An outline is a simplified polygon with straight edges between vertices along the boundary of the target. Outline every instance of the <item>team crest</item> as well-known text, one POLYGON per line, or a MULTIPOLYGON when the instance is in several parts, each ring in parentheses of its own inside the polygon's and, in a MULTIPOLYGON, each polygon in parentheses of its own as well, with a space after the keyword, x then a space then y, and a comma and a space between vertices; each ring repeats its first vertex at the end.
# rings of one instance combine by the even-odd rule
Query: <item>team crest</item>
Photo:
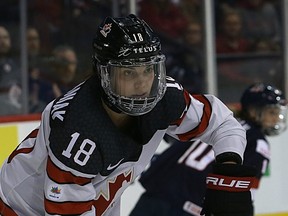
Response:
POLYGON ((100 29, 100 33, 105 37, 107 37, 107 35, 111 32, 112 24, 113 23, 107 23, 109 24, 105 24, 102 29, 101 31, 100 29))
POLYGON ((57 187, 52 187, 51 192, 56 194, 60 194, 61 193, 61 189, 56 186, 57 187))
POLYGON ((56 200, 54 199, 59 199, 61 195, 61 188, 60 188, 57 186, 52 186, 49 192, 49 196, 50 198, 56 200))

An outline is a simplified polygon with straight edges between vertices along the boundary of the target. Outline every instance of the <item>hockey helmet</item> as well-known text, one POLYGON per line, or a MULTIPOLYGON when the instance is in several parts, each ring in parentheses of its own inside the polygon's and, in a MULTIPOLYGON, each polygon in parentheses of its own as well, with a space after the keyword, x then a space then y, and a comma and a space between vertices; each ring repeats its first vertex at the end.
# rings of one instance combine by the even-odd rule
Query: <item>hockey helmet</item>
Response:
POLYGON ((242 111, 248 113, 248 109, 252 108, 256 110, 257 114, 254 120, 260 125, 262 126, 264 131, 266 135, 276 135, 282 132, 286 129, 287 107, 287 102, 282 91, 275 87, 271 85, 267 85, 263 83, 255 83, 247 88, 242 95, 241 100, 242 111), (273 125, 269 127, 265 127, 263 124, 263 115, 264 111, 269 108, 273 108, 277 110, 275 114, 277 114, 278 118, 277 122, 273 125))
POLYGON ((165 93, 166 89, 166 78, 165 57, 161 52, 161 46, 159 38, 154 34, 152 30, 145 22, 134 15, 131 14, 126 17, 121 17, 117 18, 107 17, 99 27, 93 42, 93 61, 98 74, 101 80, 101 85, 104 93, 103 98, 106 104, 118 111, 135 116, 144 114, 152 110, 165 93))

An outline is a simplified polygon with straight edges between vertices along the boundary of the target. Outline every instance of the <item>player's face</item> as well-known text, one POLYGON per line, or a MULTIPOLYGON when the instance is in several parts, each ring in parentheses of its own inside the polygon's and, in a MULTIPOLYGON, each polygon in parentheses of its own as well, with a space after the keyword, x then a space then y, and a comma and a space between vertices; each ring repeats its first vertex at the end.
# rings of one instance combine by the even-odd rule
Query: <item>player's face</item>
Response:
POLYGON ((279 119, 281 116, 280 108, 274 107, 265 107, 267 108, 263 109, 262 116, 262 127, 265 128, 273 127, 275 125, 279 122, 279 119))
POLYGON ((152 65, 147 66, 127 67, 119 67, 113 71, 114 76, 111 83, 114 90, 118 95, 135 98, 144 98, 149 96, 152 86, 154 79, 154 70, 152 65))

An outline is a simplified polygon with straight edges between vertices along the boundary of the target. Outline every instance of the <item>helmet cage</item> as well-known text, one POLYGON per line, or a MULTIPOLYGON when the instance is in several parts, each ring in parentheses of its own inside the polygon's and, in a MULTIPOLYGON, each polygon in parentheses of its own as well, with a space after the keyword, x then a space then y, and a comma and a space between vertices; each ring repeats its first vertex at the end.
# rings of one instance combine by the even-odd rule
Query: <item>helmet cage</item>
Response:
POLYGON ((247 115, 246 118, 250 119, 250 120, 254 121, 261 126, 263 130, 266 135, 278 135, 286 129, 287 111, 287 102, 281 90, 273 86, 262 83, 255 83, 247 88, 243 94, 241 98, 242 114, 247 115), (275 113, 269 114, 274 116, 269 116, 273 119, 274 125, 271 126, 263 125, 266 124, 263 120, 264 116, 264 112, 270 108, 275 109, 275 113), (249 111, 251 108, 255 110, 257 114, 254 116, 250 116, 249 111), (278 116, 276 122, 276 115, 278 116))
POLYGON ((119 60, 115 61, 111 60, 104 65, 99 65, 100 74, 101 78, 101 84, 104 91, 107 96, 110 103, 116 107, 121 111, 126 114, 136 116, 145 114, 152 110, 161 99, 164 95, 166 90, 166 78, 165 59, 165 55, 158 55, 149 58, 129 59, 124 59, 120 61, 119 60), (116 84, 117 86, 117 79, 115 73, 124 68, 136 68, 141 66, 142 68, 151 67, 153 70, 153 82, 150 90, 149 95, 129 96, 125 95, 121 95, 121 93, 117 92, 116 84))
POLYGON ((271 136, 279 135, 280 134, 286 130, 287 126, 287 106, 285 105, 276 104, 272 105, 266 105, 265 107, 261 108, 261 115, 259 121, 262 122, 261 120, 263 119, 263 113, 265 109, 270 108, 277 109, 277 111, 278 119, 276 123, 271 126, 267 127, 263 127, 263 131, 266 135, 271 136))

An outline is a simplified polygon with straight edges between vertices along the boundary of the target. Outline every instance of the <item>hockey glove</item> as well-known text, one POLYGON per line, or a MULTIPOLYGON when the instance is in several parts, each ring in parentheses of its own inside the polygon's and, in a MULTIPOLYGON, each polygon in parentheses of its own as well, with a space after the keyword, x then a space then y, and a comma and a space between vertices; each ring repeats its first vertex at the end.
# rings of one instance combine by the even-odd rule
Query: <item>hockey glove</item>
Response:
POLYGON ((256 171, 254 168, 241 165, 233 164, 218 164, 216 163, 213 168, 213 173, 208 175, 206 181, 207 186, 203 209, 202 210, 201 215, 210 216, 253 216, 253 205, 251 197, 250 188, 252 187, 255 177, 256 171))

